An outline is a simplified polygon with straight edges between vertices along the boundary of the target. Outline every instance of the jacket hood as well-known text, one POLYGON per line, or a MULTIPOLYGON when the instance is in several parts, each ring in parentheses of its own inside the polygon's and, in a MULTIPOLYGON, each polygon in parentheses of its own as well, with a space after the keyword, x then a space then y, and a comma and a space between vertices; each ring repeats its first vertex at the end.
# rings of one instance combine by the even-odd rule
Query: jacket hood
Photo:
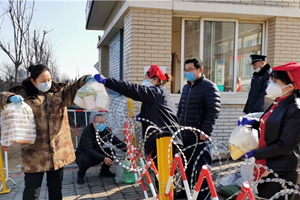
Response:
MULTIPOLYGON (((25 91, 27 96, 33 96, 37 95, 40 91, 33 85, 30 79, 30 77, 26 78, 22 83, 22 85, 25 91)), ((49 91, 47 92, 51 92, 56 93, 60 91, 62 86, 66 84, 62 83, 60 83, 54 82, 52 81, 51 87, 49 91)))

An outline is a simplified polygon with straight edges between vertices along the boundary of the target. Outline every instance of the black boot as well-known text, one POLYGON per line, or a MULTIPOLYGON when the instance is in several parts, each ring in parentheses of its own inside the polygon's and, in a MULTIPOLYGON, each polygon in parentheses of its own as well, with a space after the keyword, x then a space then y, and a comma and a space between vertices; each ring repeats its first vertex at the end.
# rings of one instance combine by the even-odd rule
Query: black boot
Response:
POLYGON ((117 175, 113 173, 109 170, 110 166, 109 166, 104 163, 103 162, 99 177, 109 177, 113 178, 117 175))
POLYGON ((77 183, 81 185, 84 184, 84 177, 82 177, 78 175, 77 176, 77 183))
POLYGON ((77 174, 77 183, 82 185, 83 183, 84 185, 84 177, 86 173, 86 171, 79 168, 79 170, 77 174))

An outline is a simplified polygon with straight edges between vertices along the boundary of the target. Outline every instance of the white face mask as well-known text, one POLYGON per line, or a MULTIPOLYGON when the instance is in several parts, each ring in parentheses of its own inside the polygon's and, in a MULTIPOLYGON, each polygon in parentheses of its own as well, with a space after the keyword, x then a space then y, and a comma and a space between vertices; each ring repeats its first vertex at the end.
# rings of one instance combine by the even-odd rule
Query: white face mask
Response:
POLYGON ((257 73, 261 70, 259 67, 258 67, 258 68, 253 71, 257 73))
POLYGON ((282 89, 287 87, 291 84, 287 85, 286 85, 282 87, 280 85, 273 83, 275 82, 270 81, 270 82, 266 90, 267 96, 267 97, 272 98, 274 99, 282 96, 288 92, 289 91, 287 91, 283 93, 282 94, 282 89))
POLYGON ((145 79, 142 83, 141 85, 148 87, 154 86, 153 85, 150 81, 153 79, 145 79))
POLYGON ((50 90, 52 84, 51 80, 50 82, 42 83, 38 83, 38 90, 40 90, 42 92, 46 92, 50 90))

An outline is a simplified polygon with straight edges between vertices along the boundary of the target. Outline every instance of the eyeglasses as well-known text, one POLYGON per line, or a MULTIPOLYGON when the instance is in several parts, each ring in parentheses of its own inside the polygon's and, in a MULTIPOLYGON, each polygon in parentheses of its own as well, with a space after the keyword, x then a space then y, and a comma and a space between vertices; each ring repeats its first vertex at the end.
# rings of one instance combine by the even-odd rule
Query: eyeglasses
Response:
POLYGON ((196 68, 187 68, 189 69, 184 69, 184 72, 190 72, 196 70, 196 68))

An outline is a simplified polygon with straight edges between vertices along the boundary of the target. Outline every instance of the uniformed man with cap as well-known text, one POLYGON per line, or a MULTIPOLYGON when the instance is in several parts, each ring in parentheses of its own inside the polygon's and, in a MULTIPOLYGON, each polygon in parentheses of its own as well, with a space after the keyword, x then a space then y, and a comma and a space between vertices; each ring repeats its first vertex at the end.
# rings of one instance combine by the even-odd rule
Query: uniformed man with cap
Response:
POLYGON ((249 55, 252 60, 252 64, 254 71, 253 76, 251 82, 251 86, 246 104, 243 111, 245 114, 257 112, 263 112, 264 110, 264 100, 266 93, 266 89, 268 85, 270 74, 272 69, 271 69, 270 65, 265 62, 265 58, 268 56, 262 55, 258 55, 252 54, 254 55, 249 55))

